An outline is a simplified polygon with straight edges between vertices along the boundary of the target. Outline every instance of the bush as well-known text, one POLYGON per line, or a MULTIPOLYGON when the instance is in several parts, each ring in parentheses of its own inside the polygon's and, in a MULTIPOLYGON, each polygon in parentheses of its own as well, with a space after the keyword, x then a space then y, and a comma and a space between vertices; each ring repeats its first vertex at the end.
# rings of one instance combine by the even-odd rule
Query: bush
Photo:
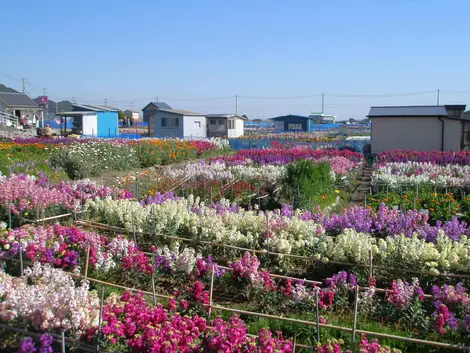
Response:
POLYGON ((315 163, 309 160, 299 160, 294 163, 287 165, 287 171, 284 183, 286 190, 294 201, 294 208, 312 209, 316 206, 325 206, 331 204, 334 200, 334 182, 330 166, 327 162, 315 163))

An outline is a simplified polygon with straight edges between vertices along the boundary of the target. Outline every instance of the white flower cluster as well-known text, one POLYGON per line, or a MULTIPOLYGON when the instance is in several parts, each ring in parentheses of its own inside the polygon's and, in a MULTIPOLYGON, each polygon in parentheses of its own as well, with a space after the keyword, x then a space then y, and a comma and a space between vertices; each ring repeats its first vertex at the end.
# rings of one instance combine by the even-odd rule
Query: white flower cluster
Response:
POLYGON ((173 250, 169 250, 168 246, 165 246, 156 250, 156 256, 164 258, 167 265, 169 265, 171 270, 185 273, 190 274, 194 269, 198 258, 202 258, 200 254, 196 255, 195 249, 191 248, 185 248, 180 253, 178 247, 173 250))
POLYGON ((432 163, 416 162, 409 161, 405 163, 401 162, 391 162, 377 168, 372 175, 372 185, 384 184, 394 188, 404 185, 414 185, 427 184, 445 187, 445 186, 458 187, 464 186, 470 184, 470 166, 464 166, 451 164, 443 165, 437 165, 432 163))
POLYGON ((2 300, 0 304, 0 321, 9 321, 17 318, 30 323, 37 330, 50 331, 56 329, 69 331, 78 336, 86 330, 97 325, 99 312, 99 302, 95 291, 89 291, 89 282, 84 282, 77 288, 71 276, 60 269, 53 269, 48 265, 42 266, 37 262, 33 267, 25 269, 25 277, 19 278, 11 276, 5 273, 0 273, 0 296, 2 300), (28 280, 33 283, 28 285, 28 280))

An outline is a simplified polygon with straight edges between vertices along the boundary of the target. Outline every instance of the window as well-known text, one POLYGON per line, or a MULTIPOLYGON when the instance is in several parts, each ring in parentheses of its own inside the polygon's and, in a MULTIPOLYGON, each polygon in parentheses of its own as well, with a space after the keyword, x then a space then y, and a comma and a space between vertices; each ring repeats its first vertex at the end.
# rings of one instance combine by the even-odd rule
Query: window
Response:
POLYGON ((228 120, 228 129, 235 129, 235 120, 228 120))
POLYGON ((218 126, 220 127, 224 125, 224 121, 221 119, 219 120, 218 121, 218 126))
POLYGON ((179 118, 162 118, 161 121, 161 127, 164 128, 175 128, 179 127, 179 118))
POLYGON ((302 130, 302 124, 288 124, 288 130, 302 130))
POLYGON ((199 121, 195 121, 194 124, 195 129, 196 128, 200 128, 201 126, 201 122, 199 121))
POLYGON ((216 125, 217 123, 218 122, 214 119, 211 119, 210 121, 210 125, 216 125))

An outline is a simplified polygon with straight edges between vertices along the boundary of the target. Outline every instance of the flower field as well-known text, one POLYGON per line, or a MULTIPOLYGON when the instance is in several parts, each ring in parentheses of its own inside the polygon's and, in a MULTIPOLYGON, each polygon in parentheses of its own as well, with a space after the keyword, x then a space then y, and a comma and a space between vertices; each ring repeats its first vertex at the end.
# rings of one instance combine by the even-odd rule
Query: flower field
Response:
MULTIPOLYGON (((51 352, 67 350, 121 352, 283 352, 448 352, 470 347, 470 239, 466 208, 466 153, 427 153, 392 151, 377 156, 372 177, 372 194, 366 197, 364 205, 343 207, 337 202, 351 189, 365 162, 363 155, 346 150, 315 150, 299 147, 241 151, 227 155, 222 141, 138 140, 134 141, 68 140, 41 144, 23 141, 25 152, 44 157, 46 170, 8 169, 0 179, 0 344, 4 352, 51 352), (110 170, 119 171, 164 165, 168 167, 130 173, 106 185, 81 178, 110 170)), ((5 150, 23 153, 21 141, 4 142, 5 150)))

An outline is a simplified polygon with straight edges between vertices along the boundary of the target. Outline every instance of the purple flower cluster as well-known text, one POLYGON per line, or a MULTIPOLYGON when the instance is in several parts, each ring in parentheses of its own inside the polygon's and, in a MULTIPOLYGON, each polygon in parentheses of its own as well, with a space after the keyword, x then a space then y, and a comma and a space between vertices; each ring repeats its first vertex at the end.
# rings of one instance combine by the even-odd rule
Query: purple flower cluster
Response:
POLYGON ((52 335, 47 334, 43 334, 40 338, 39 346, 37 351, 34 340, 30 337, 26 337, 22 339, 19 345, 18 353, 36 353, 34 352, 43 353, 53 353, 52 345, 53 341, 52 335))
POLYGON ((174 192, 166 192, 162 193, 158 192, 153 196, 149 196, 145 201, 141 201, 141 205, 143 206, 148 205, 159 205, 169 200, 178 200, 179 198, 175 196, 174 192))

